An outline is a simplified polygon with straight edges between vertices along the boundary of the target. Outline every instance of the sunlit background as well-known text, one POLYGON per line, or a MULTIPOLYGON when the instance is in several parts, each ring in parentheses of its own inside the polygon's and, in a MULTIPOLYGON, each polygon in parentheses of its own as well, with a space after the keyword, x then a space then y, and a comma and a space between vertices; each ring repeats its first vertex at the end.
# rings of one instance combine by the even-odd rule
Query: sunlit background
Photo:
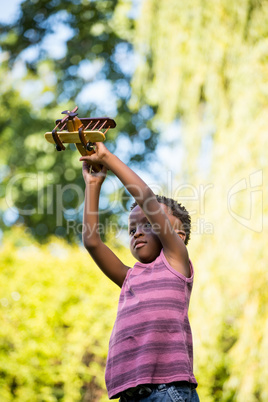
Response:
MULTIPOLYGON (((108 401, 104 381, 104 370, 109 338, 116 312, 119 290, 103 276, 82 247, 81 240, 84 188, 78 151, 71 146, 61 153, 44 140, 44 133, 52 130, 62 111, 78 106, 79 117, 110 116, 118 125, 107 133, 106 146, 130 166, 158 193, 174 198, 185 205, 192 215, 192 234, 188 249, 195 268, 195 283, 190 308, 190 317, 194 340, 194 372, 199 383, 198 390, 201 402, 226 401, 245 402, 268 401, 268 368, 266 357, 268 352, 267 265, 267 210, 268 64, 268 3, 264 1, 195 0, 188 2, 157 0, 73 0, 62 2, 58 0, 1 0, 0 27, 0 195, 0 282, 0 401, 41 402, 108 401)), ((118 180, 109 173, 103 187, 100 201, 102 236, 128 266, 134 262, 128 251, 127 218, 131 199, 118 180)))

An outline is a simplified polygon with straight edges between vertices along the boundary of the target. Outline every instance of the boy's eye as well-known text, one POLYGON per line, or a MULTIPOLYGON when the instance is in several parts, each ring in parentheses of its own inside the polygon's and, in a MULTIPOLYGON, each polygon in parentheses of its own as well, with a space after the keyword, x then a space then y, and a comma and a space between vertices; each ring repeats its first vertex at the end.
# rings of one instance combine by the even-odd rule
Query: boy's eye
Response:
POLYGON ((143 229, 146 230, 151 229, 151 224, 152 223, 148 222, 143 225, 143 229))
POLYGON ((130 228, 129 235, 134 235, 136 230, 134 229, 136 228, 132 228, 131 230, 130 228))

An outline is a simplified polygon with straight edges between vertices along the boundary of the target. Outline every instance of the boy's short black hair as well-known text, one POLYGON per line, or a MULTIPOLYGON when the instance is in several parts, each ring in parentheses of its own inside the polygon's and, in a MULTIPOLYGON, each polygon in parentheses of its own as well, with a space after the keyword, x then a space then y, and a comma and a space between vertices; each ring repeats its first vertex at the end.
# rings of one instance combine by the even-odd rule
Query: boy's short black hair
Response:
MULTIPOLYGON (((163 196, 156 195, 157 200, 160 204, 164 204, 165 205, 169 208, 172 215, 180 219, 180 221, 181 221, 186 234, 185 245, 187 245, 190 239, 191 229, 191 218, 188 211, 186 209, 183 205, 174 200, 174 199, 163 196)), ((136 201, 131 205, 131 211, 136 206, 138 205, 136 201)))

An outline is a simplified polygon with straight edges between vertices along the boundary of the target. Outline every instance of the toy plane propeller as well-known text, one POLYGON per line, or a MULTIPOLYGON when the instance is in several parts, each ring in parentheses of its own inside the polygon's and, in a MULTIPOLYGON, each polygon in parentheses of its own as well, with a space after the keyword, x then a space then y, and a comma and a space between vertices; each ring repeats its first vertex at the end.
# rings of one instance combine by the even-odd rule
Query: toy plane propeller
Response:
MULTIPOLYGON (((76 106, 72 111, 66 110, 61 113, 67 115, 61 119, 56 120, 56 125, 52 131, 45 133, 45 139, 49 142, 55 145, 57 151, 65 150, 63 143, 74 143, 82 156, 91 155, 95 152, 93 145, 96 142, 103 142, 105 139, 105 135, 110 128, 116 127, 116 124, 114 120, 107 117, 95 118, 79 118, 77 113, 78 107, 76 106)), ((94 164, 96 165, 92 165, 94 171, 100 171, 102 166, 94 164)))

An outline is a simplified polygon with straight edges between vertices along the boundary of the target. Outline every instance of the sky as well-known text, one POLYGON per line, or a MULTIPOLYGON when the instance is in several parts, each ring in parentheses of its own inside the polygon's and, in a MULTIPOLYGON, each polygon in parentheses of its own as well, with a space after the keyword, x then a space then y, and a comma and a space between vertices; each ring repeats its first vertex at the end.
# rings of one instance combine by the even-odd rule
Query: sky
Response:
POLYGON ((19 8, 19 4, 20 4, 22 0, 0 0, 0 7, 1 11, 0 16, 0 22, 2 22, 6 23, 12 21, 15 17, 17 13, 19 8))

